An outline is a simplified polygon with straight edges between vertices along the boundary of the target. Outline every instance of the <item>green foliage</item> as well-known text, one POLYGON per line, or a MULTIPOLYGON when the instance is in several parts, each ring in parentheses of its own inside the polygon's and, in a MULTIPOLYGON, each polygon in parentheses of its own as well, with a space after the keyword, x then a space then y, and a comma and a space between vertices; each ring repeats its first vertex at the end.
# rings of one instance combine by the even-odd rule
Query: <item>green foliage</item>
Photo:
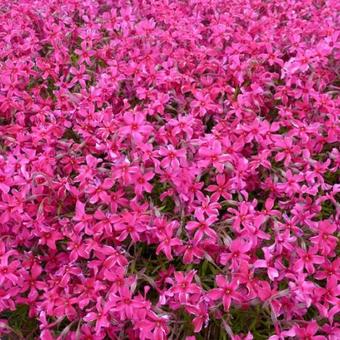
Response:
POLYGON ((265 309, 258 305, 254 307, 249 307, 248 305, 246 309, 240 309, 232 308, 230 312, 229 319, 229 323, 232 330, 236 335, 240 333, 247 334, 249 330, 253 335, 255 340, 269 339, 268 338, 269 335, 274 333, 273 324, 269 312, 265 309))
POLYGON ((16 310, 12 311, 7 311, 0 314, 0 319, 7 319, 8 324, 12 331, 8 334, 1 337, 2 340, 19 340, 17 339, 31 340, 36 339, 39 334, 39 328, 37 320, 29 317, 29 306, 21 304, 17 306, 16 310))

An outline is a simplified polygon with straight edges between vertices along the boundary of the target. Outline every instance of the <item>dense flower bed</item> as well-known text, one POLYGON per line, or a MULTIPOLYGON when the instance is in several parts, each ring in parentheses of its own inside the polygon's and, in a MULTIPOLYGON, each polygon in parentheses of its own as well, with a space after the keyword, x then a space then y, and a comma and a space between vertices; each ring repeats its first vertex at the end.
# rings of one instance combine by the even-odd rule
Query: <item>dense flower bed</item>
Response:
POLYGON ((189 0, 185 1, 157 0, 7 0, 0 3, 0 332, 16 339, 214 339, 339 339, 340 285, 338 237, 339 233, 339 122, 339 36, 337 11, 340 7, 337 0, 189 0))

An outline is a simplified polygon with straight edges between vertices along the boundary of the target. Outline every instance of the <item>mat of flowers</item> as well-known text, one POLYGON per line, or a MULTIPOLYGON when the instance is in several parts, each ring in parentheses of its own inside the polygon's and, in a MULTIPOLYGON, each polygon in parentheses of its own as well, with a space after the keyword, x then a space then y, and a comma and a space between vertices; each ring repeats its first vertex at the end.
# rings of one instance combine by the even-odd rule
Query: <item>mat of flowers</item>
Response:
POLYGON ((340 55, 339 2, 335 0, 176 0, 2 0, 0 4, 0 336, 4 339, 96 339, 186 340, 265 339, 340 339, 339 181, 339 123, 340 55))

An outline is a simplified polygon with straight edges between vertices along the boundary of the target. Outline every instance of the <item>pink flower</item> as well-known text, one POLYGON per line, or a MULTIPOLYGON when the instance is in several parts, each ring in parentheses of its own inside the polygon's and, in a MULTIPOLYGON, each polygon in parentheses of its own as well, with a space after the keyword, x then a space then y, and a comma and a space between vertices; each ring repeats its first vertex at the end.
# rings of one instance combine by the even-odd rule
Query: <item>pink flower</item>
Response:
POLYGON ((293 144, 293 140, 292 138, 277 136, 275 138, 275 144, 278 148, 278 149, 283 151, 278 152, 276 156, 275 157, 275 161, 280 161, 284 160, 284 166, 286 167, 291 163, 292 157, 298 154, 299 152, 299 147, 293 144))
POLYGON ((173 237, 173 229, 171 225, 167 225, 166 229, 165 229, 163 234, 159 235, 159 242, 160 242, 156 250, 156 252, 157 256, 160 252, 163 252, 166 256, 168 260, 172 260, 173 259, 172 252, 172 247, 178 248, 178 247, 182 245, 182 244, 181 240, 176 237, 173 237))
POLYGON ((107 178, 101 183, 99 179, 94 179, 93 184, 90 184, 86 190, 86 191, 90 196, 89 202, 92 204, 96 203, 97 201, 101 201, 107 204, 109 204, 111 200, 110 201, 110 196, 107 191, 113 186, 114 182, 111 178, 107 178))
POLYGON ((333 276, 339 276, 340 278, 340 270, 339 272, 340 264, 340 259, 338 258, 336 258, 333 262, 327 261, 327 260, 323 262, 324 263, 320 265, 319 269, 320 270, 315 273, 315 278, 318 280, 323 280, 329 278, 331 278, 333 276))
POLYGON ((220 205, 217 201, 217 197, 211 197, 203 195, 199 190, 196 195, 199 203, 195 210, 194 215, 196 218, 205 216, 204 215, 208 216, 217 216, 219 211, 220 205))
POLYGON ((266 268, 267 270, 268 277, 273 281, 279 276, 279 272, 278 271, 273 265, 273 256, 271 253, 269 248, 263 248, 264 256, 265 256, 265 260, 261 260, 261 259, 255 261, 254 266, 254 268, 266 268))
POLYGON ((81 49, 76 49, 75 52, 80 57, 79 59, 79 63, 87 62, 85 63, 90 64, 91 64, 91 62, 90 58, 95 55, 95 51, 88 48, 91 46, 87 46, 86 41, 83 41, 81 44, 81 49))
POLYGON ((26 279, 24 283, 23 291, 29 290, 28 297, 29 300, 32 301, 36 300, 38 298, 39 294, 38 290, 42 290, 46 289, 47 286, 45 282, 38 280, 39 277, 42 272, 42 268, 36 263, 33 263, 32 267, 31 268, 30 273, 24 274, 25 279, 26 279))
POLYGON ((211 99, 209 93, 203 93, 205 92, 199 90, 195 90, 194 93, 195 98, 196 99, 191 102, 191 108, 193 108, 194 112, 198 114, 198 115, 202 117, 203 116, 210 110, 215 110, 217 106, 213 104, 211 99))
POLYGON ((311 241, 313 245, 319 249, 322 255, 327 255, 331 253, 332 253, 335 248, 337 243, 337 239, 336 237, 332 235, 336 230, 337 229, 336 224, 326 220, 325 221, 321 221, 318 223, 316 223, 317 231, 318 235, 311 237, 311 241))
POLYGON ((42 227, 40 233, 40 235, 39 244, 43 245, 47 245, 50 249, 54 250, 58 249, 56 247, 56 242, 59 240, 63 239, 62 234, 58 231, 53 228, 42 227))
POLYGON ((206 191, 213 192, 212 198, 216 199, 216 200, 220 199, 221 195, 224 199, 228 200, 231 199, 230 189, 227 179, 226 181, 226 176, 223 174, 218 174, 216 177, 216 185, 209 185, 206 191))
POLYGON ((99 299, 96 304, 96 311, 87 313, 84 317, 84 321, 87 322, 91 322, 95 321, 95 330, 96 334, 99 334, 102 328, 104 328, 108 327, 110 323, 109 318, 109 312, 111 308, 111 307, 110 303, 106 302, 103 301, 103 299, 99 299))
POLYGON ((285 331, 278 332, 276 335, 272 335, 268 340, 284 340, 288 337, 294 337, 296 334, 295 329, 293 328, 290 329, 285 331))
POLYGON ((232 216, 233 222, 233 227, 236 231, 240 232, 242 230, 240 229, 241 225, 245 227, 250 226, 250 222, 252 217, 251 212, 253 211, 253 207, 247 203, 245 202, 241 202, 239 206, 239 210, 232 208, 228 208, 228 212, 232 213, 232 214, 237 216, 233 217, 232 216))
POLYGON ((135 188, 134 188, 136 195, 141 196, 144 191, 148 193, 151 193, 152 189, 152 185, 149 183, 147 182, 149 181, 154 177, 154 173, 150 172, 148 172, 143 174, 141 173, 137 173, 134 177, 135 188))
POLYGON ((121 319, 133 319, 137 312, 139 308, 146 308, 146 303, 142 300, 132 297, 132 293, 128 287, 124 286, 118 290, 118 295, 112 296, 109 303, 111 308, 116 312, 120 314, 121 319))
POLYGON ((93 216, 85 213, 85 204, 77 200, 74 219, 77 223, 75 225, 75 231, 79 233, 80 232, 84 229, 85 229, 86 234, 91 235, 93 234, 92 228, 92 224, 93 216))
POLYGON ((71 251, 70 254, 70 260, 72 261, 76 261, 80 257, 88 259, 90 254, 90 245, 88 242, 84 242, 84 241, 79 235, 73 234, 71 235, 70 236, 70 240, 68 243, 67 249, 71 251))
POLYGON ((294 328, 296 336, 301 339, 309 339, 322 340, 326 340, 326 337, 324 336, 319 336, 315 334, 317 333, 319 328, 316 321, 315 320, 311 320, 306 327, 303 327, 297 326, 294 328))
POLYGON ((136 242, 140 240, 140 234, 144 232, 146 229, 145 225, 142 222, 138 221, 138 214, 134 213, 129 213, 127 212, 123 214, 121 219, 114 224, 114 229, 121 234, 119 234, 118 239, 121 241, 125 240, 129 235, 133 241, 136 242))
POLYGON ((318 296, 323 298, 324 301, 333 305, 339 308, 339 302, 340 290, 340 286, 337 281, 338 281, 336 277, 332 275, 327 281, 326 289, 321 287, 315 288, 315 292, 318 296))
POLYGON ((188 300, 191 294, 201 294, 201 289, 197 284, 193 283, 192 282, 193 279, 196 273, 196 271, 190 271, 190 272, 186 274, 186 275, 181 272, 174 272, 175 282, 171 289, 171 293, 175 294, 178 298, 181 303, 186 303, 188 300))
POLYGON ((141 113, 137 112, 133 114, 129 112, 128 112, 124 114, 124 122, 125 126, 121 127, 118 131, 124 136, 131 136, 137 144, 142 143, 146 136, 148 138, 153 129, 152 126, 146 123, 144 115, 141 113))
POLYGON ((157 316, 154 312, 150 311, 147 313, 147 317, 143 320, 138 320, 136 323, 136 327, 140 329, 140 336, 141 340, 148 339, 166 340, 166 335, 167 335, 169 331, 169 326, 168 328, 167 323, 168 321, 166 316, 162 317, 163 316, 157 316))
POLYGON ((19 279, 18 274, 19 267, 20 263, 19 261, 15 260, 9 262, 9 260, 10 254, 6 254, 2 255, 0 259, 0 274, 1 272, 0 279, 0 283, 1 287, 5 283, 11 282, 13 286, 17 284, 19 279))
POLYGON ((216 278, 217 288, 215 288, 211 290, 207 293, 208 298, 214 301, 217 300, 222 299, 223 306, 225 311, 229 311, 231 304, 233 300, 239 303, 243 300, 242 296, 237 290, 239 286, 239 285, 238 281, 234 279, 229 282, 230 281, 227 281, 225 277, 221 275, 217 275, 216 278))
POLYGON ((106 214, 101 210, 97 210, 93 215, 94 217, 98 222, 94 224, 93 229, 94 234, 98 233, 102 234, 103 233, 111 234, 113 229, 114 224, 119 222, 120 218, 115 214, 107 213, 106 214))
POLYGON ((193 135, 193 130, 192 126, 194 121, 194 119, 190 114, 184 116, 180 115, 174 119, 169 120, 168 123, 172 128, 172 132, 173 136, 175 136, 181 133, 185 134, 187 139, 191 139, 193 135))
POLYGON ((202 159, 198 161, 198 165, 201 167, 207 167, 211 165, 216 168, 219 173, 223 173, 226 162, 230 162, 230 158, 227 154, 223 154, 222 149, 221 143, 217 141, 214 141, 211 146, 206 147, 202 146, 199 150, 199 154, 201 158, 202 159))
POLYGON ((194 221, 187 222, 186 229, 190 231, 195 231, 194 235, 194 239, 197 243, 198 242, 205 236, 206 236, 214 240, 218 239, 217 238, 217 234, 210 226, 217 220, 216 216, 211 216, 207 218, 203 218, 205 217, 201 215, 197 217, 198 222, 194 221))
POLYGON ((295 249, 299 258, 295 263, 293 267, 294 271, 302 271, 305 267, 309 274, 311 274, 315 272, 314 264, 322 264, 324 261, 324 257, 317 255, 318 250, 314 247, 307 250, 307 251, 300 248, 295 249))
POLYGON ((199 333, 202 329, 204 326, 205 328, 209 320, 209 318, 208 309, 206 304, 202 302, 201 302, 197 305, 199 306, 191 305, 186 305, 186 309, 190 314, 194 315, 194 320, 193 318, 192 323, 194 327, 194 331, 195 333, 199 333))
POLYGON ((226 252, 221 254, 220 258, 220 262, 224 265, 226 265, 231 262, 230 266, 228 267, 234 270, 235 270, 244 263, 246 263, 250 260, 250 256, 246 254, 250 251, 252 247, 252 243, 243 239, 238 238, 232 241, 228 248, 230 252, 226 252))
POLYGON ((198 260, 202 259, 205 253, 203 249, 200 246, 200 241, 194 239, 192 242, 188 242, 188 243, 184 245, 179 247, 180 251, 180 252, 184 252, 183 257, 183 263, 185 264, 194 263, 198 260))
POLYGON ((122 158, 118 160, 115 162, 115 166, 112 173, 112 177, 115 179, 120 179, 125 185, 131 182, 135 174, 139 172, 139 168, 136 166, 132 165, 130 161, 126 158, 122 158))
POLYGON ((299 183, 303 181, 303 177, 301 174, 297 174, 295 175, 290 171, 292 170, 288 170, 285 175, 285 177, 286 181, 284 183, 280 183, 277 185, 278 189, 285 192, 290 196, 299 191, 301 188, 299 184, 299 183))
POLYGON ((84 89, 86 86, 86 80, 90 80, 90 76, 86 74, 86 69, 84 64, 83 64, 81 65, 80 65, 79 69, 74 68, 76 67, 71 67, 70 70, 70 72, 74 77, 71 82, 70 85, 72 84, 73 85, 79 82, 79 83, 84 89))
POLYGON ((222 329, 230 339, 253 339, 260 334, 237 329, 243 318, 251 324, 267 322, 260 335, 271 339, 297 338, 338 340, 339 284, 338 234, 340 221, 338 171, 340 166, 339 135, 338 61, 340 44, 335 0, 291 1, 118 1, 109 0, 71 1, 7 0, 0 7, 0 292, 1 335, 30 337, 24 329, 10 329, 15 316, 27 308, 27 318, 38 320, 38 329, 32 331, 43 339, 88 340, 121 339, 163 340, 170 338, 217 337, 213 329, 222 329), (258 320, 252 320, 254 306, 271 313, 269 319, 261 312, 258 320), (309 321, 315 311, 319 314, 315 320, 309 321))
POLYGON ((281 216, 281 214, 279 210, 275 210, 273 209, 275 201, 271 198, 268 198, 265 202, 265 208, 264 212, 266 216, 270 216, 279 217, 281 216))
POLYGON ((11 178, 10 179, 10 174, 7 174, 1 171, 0 172, 0 190, 5 193, 9 193, 11 185, 13 185, 14 184, 11 178))
POLYGON ((177 150, 171 145, 170 144, 167 148, 161 147, 159 151, 159 154, 164 157, 161 161, 160 165, 164 168, 171 167, 171 168, 176 169, 181 165, 179 164, 185 164, 186 157, 186 153, 185 150, 181 149, 177 150))

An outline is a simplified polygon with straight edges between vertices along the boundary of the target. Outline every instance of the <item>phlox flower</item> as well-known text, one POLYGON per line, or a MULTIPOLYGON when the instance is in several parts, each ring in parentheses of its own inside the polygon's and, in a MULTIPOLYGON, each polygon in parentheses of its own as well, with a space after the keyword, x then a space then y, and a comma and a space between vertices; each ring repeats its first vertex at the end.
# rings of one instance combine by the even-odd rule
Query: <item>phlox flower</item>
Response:
POLYGON ((207 295, 210 299, 214 301, 215 300, 221 299, 223 304, 224 310, 227 311, 230 309, 231 304, 233 300, 237 302, 238 303, 240 303, 243 299, 242 295, 237 291, 239 284, 235 279, 229 282, 225 277, 221 275, 217 275, 216 278, 217 288, 214 288, 207 293, 207 295))

